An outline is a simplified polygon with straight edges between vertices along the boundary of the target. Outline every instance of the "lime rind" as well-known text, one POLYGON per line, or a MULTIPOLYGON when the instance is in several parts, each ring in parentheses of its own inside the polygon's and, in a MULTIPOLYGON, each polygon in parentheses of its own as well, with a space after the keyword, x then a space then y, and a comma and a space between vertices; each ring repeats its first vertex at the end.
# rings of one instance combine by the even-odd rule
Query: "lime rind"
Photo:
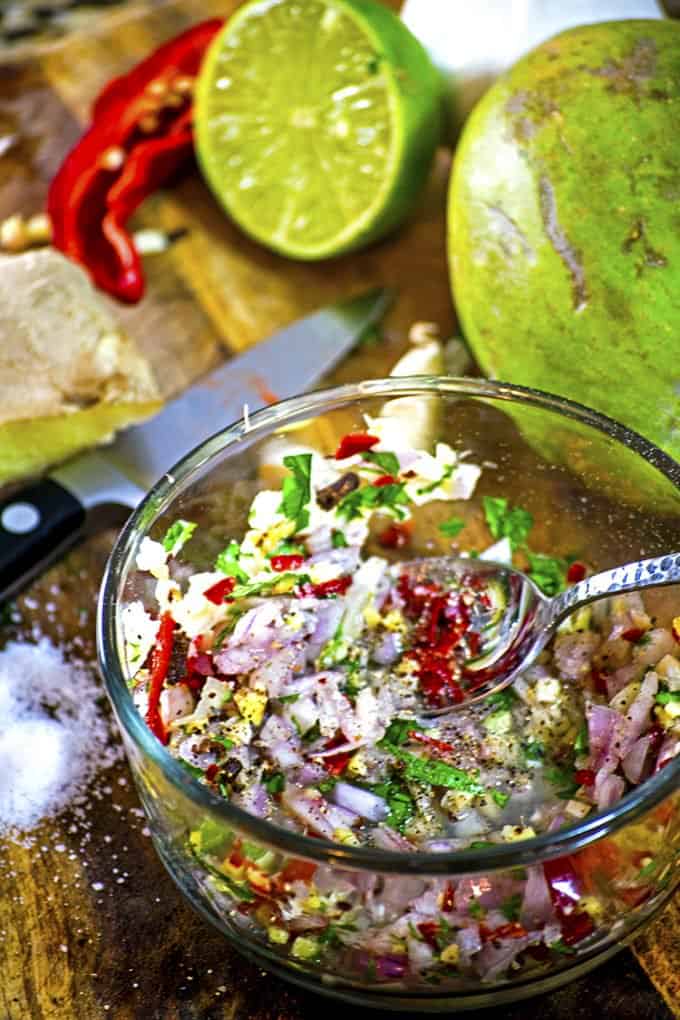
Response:
MULTIPOLYGON (((368 0, 316 0, 303 6, 284 0, 257 0, 238 10, 212 44, 200 74, 196 94, 196 132, 199 163, 215 196, 246 233, 273 249, 295 258, 312 260, 337 255, 375 240, 396 227, 410 211, 424 184, 440 134, 440 80, 425 51, 392 12, 368 0), (243 149, 236 144, 241 131, 234 117, 250 125, 249 152, 258 154, 258 141, 253 144, 252 133, 257 129, 265 139, 276 131, 275 97, 270 92, 258 114, 255 98, 246 111, 237 115, 219 97, 219 83, 224 81, 225 51, 232 58, 239 55, 239 38, 251 19, 255 24, 255 43, 262 45, 269 26, 263 23, 295 7, 306 14, 315 9, 318 47, 323 18, 345 19, 340 26, 356 43, 350 54, 358 60, 369 51, 380 70, 348 84, 347 92, 379 88, 383 103, 375 128, 365 125, 381 138, 379 116, 386 117, 388 143, 384 163, 379 165, 379 172, 364 182, 358 146, 342 149, 341 139, 326 147, 324 132, 304 131, 304 122, 282 131, 270 145, 267 140, 259 146, 261 180, 246 199, 238 193, 249 174, 234 173, 227 161, 244 162, 243 149), (281 154, 295 167, 306 163, 309 185, 301 203, 295 189, 295 173, 286 179, 287 167, 282 165, 281 154), (218 137, 220 125, 231 119, 234 145, 218 137), (299 235, 294 238, 289 221, 303 210, 299 235), (344 163, 351 186, 336 171, 344 163), (266 164, 268 150, 279 156, 266 164), (305 143, 295 148, 295 138, 305 143)), ((330 61, 315 62, 308 22, 297 41, 307 47, 294 55, 307 74, 293 75, 289 93, 317 98, 330 61), (316 82, 309 80, 309 70, 317 74, 316 82)), ((248 66, 248 46, 241 43, 242 77, 262 72, 262 59, 248 66)), ((293 109, 293 117, 306 117, 303 101, 293 109)), ((353 110, 353 125, 362 123, 359 111, 353 110)), ((282 102, 281 110, 290 112, 292 102, 282 102)), ((283 37, 282 32, 271 44, 273 50, 283 37)), ((273 74, 274 89, 282 79, 273 74)), ((238 82, 242 97, 250 98, 238 82)))

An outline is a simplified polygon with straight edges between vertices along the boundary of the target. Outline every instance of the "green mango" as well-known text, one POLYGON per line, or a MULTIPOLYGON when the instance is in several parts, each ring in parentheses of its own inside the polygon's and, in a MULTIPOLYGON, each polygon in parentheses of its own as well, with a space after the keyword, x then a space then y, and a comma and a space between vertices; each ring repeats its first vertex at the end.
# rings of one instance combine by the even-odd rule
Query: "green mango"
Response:
POLYGON ((464 333, 482 370, 491 377, 539 388, 587 404, 638 431, 680 460, 680 22, 632 20, 597 24, 569 30, 537 47, 500 78, 476 106, 464 129, 455 158, 449 197, 449 253, 454 297, 464 333))

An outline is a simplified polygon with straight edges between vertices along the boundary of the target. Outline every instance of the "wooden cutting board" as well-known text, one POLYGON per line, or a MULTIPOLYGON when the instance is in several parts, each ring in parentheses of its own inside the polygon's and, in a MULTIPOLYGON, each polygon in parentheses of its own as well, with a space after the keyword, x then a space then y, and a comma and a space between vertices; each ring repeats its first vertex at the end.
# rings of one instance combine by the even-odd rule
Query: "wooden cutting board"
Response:
MULTIPOLYGON (((332 1019, 345 1010, 290 988, 246 963, 183 903, 153 851, 123 762, 97 783, 97 796, 81 812, 44 826, 31 849, 0 842, 0 1020, 154 1020, 309 1020, 321 1009, 332 1019)), ((360 349, 333 375, 336 382, 386 374, 404 347, 409 324, 422 319, 437 322, 444 337, 455 331, 445 258, 445 195, 450 157, 442 150, 416 216, 395 237, 364 252, 333 262, 311 265, 291 263, 254 245, 226 220, 195 173, 170 193, 149 199, 134 224, 183 234, 165 253, 146 258, 148 294, 137 307, 116 310, 151 361, 165 395, 171 395, 232 352, 244 348, 308 311, 376 283, 397 287, 399 298, 387 318, 381 343, 360 349)), ((93 97, 106 81, 192 22, 231 11, 234 0, 180 0, 108 22, 104 16, 97 32, 72 38, 33 57, 23 47, 20 59, 0 58, 0 220, 15 212, 30 214, 43 208, 48 182, 80 131, 93 97)), ((676 901, 634 946, 635 958, 627 951, 590 976, 555 994, 481 1017, 657 1020, 680 1015, 680 910, 676 901)), ((30 634, 35 626, 90 660, 94 653, 93 603, 113 534, 107 532, 72 553, 19 600, 20 621, 0 630, 2 641, 14 633, 30 634)))

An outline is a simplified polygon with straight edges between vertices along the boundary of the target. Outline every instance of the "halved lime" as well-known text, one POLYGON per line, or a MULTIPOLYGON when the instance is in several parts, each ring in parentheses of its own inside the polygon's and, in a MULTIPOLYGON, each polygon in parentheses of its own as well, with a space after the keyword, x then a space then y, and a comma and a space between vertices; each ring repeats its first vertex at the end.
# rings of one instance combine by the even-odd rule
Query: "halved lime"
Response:
POLYGON ((195 126, 199 162, 210 187, 231 217, 249 234, 267 246, 291 257, 313 260, 337 255, 382 236, 401 222, 415 202, 424 184, 439 136, 442 84, 423 47, 392 12, 373 0, 255 0, 238 10, 213 42, 201 69, 196 91, 195 126))

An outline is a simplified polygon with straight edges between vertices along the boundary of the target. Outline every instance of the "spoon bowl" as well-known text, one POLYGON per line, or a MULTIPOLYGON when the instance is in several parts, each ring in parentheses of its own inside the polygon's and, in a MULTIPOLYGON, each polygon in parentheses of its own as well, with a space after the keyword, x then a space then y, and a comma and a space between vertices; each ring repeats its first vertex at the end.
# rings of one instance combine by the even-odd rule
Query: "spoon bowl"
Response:
POLYGON ((449 665, 456 680, 449 686, 425 693, 425 704, 420 713, 424 718, 438 716, 487 697, 502 690, 533 663, 554 635, 560 623, 577 610, 595 601, 618 594, 680 582, 680 553, 671 553, 664 556, 631 562, 590 576, 551 598, 547 597, 525 573, 507 564, 468 557, 437 557, 406 562, 401 565, 400 577, 405 579, 412 605, 423 613, 425 628, 431 625, 435 613, 440 627, 458 639, 450 647, 449 665))

